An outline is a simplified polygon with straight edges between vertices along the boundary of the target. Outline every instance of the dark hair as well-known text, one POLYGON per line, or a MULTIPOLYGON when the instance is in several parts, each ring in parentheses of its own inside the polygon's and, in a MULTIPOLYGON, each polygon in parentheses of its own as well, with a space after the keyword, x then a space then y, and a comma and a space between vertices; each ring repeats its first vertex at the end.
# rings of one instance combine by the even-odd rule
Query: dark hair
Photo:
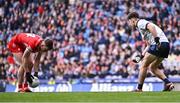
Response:
POLYGON ((49 50, 53 49, 53 40, 49 39, 45 39, 44 41, 46 46, 48 47, 48 51, 49 50))
POLYGON ((139 14, 136 12, 131 12, 130 14, 129 12, 127 19, 128 17, 128 20, 132 18, 139 18, 139 14))

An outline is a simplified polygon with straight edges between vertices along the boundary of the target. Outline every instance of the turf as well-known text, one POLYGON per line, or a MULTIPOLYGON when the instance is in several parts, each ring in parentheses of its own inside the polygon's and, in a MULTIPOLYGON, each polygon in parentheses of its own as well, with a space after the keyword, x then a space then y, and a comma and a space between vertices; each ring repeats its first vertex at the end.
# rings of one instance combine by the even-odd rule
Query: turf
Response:
POLYGON ((141 93, 129 92, 91 92, 84 92, 68 93, 64 93, 60 92, 62 93, 0 93, 0 102, 64 102, 83 102, 81 103, 90 102, 99 102, 103 103, 108 102, 146 102, 168 102, 166 103, 173 102, 178 102, 180 103, 180 92, 145 92, 141 93))

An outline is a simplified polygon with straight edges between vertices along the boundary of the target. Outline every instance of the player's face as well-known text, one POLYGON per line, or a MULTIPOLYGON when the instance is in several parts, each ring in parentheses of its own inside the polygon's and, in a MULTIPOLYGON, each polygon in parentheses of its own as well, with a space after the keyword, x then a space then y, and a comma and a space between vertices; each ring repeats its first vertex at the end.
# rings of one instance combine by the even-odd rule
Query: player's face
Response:
POLYGON ((133 28, 135 28, 135 23, 134 19, 129 19, 128 21, 129 25, 133 28))
POLYGON ((48 47, 46 46, 44 42, 42 42, 41 44, 41 48, 40 46, 42 52, 47 52, 48 51, 48 47))

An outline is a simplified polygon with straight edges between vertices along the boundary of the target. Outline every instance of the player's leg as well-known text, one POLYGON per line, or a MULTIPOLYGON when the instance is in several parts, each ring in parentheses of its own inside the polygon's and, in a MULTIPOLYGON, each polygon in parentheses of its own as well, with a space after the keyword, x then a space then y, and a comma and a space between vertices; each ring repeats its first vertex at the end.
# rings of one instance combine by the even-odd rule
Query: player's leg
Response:
MULTIPOLYGON (((28 88, 28 84, 25 77, 25 69, 23 68, 21 64, 22 64, 22 59, 23 53, 21 52, 17 52, 19 53, 13 53, 15 59, 17 64, 21 66, 19 67, 18 72, 18 91, 21 92, 30 92, 30 89, 28 88)), ((31 71, 33 66, 32 59, 30 55, 29 60, 28 68, 30 72, 31 71)))
POLYGON ((164 81, 165 85, 164 91, 171 91, 174 87, 174 86, 168 79, 162 71, 158 69, 158 67, 163 60, 165 58, 158 58, 150 64, 150 68, 153 74, 154 72, 155 76, 156 76, 162 80, 164 81))
POLYGON ((19 92, 23 92, 23 88, 24 76, 24 72, 25 72, 22 66, 21 67, 22 62, 22 58, 23 54, 22 52, 17 52, 19 53, 13 53, 13 55, 17 64, 19 65, 18 74, 17 73, 18 77, 18 90, 19 92))
POLYGON ((8 44, 7 48, 8 46, 8 48, 12 53, 16 62, 16 64, 18 64, 19 65, 18 74, 17 73, 18 77, 18 91, 20 92, 24 92, 24 88, 23 90, 25 78, 24 77, 25 72, 25 68, 22 67, 22 60, 23 52, 24 50, 20 47, 22 46, 18 46, 20 45, 16 44, 14 40, 11 40, 8 44))
POLYGON ((162 79, 162 80, 166 78, 166 77, 163 72, 158 69, 158 67, 162 61, 164 59, 162 58, 157 58, 157 59, 153 61, 150 65, 151 72, 156 76, 161 79, 162 79))
MULTIPOLYGON (((24 76, 24 80, 25 78, 23 86, 25 92, 33 92, 28 88, 29 86, 27 82, 25 74, 24 76)), ((33 63, 31 57, 31 56, 30 54, 29 61, 28 68, 31 73, 33 67, 33 63)))
POLYGON ((156 58, 157 57, 149 53, 146 53, 142 61, 142 63, 140 67, 139 75, 138 80, 138 85, 137 89, 141 91, 143 86, 144 81, 146 77, 148 67, 156 58))

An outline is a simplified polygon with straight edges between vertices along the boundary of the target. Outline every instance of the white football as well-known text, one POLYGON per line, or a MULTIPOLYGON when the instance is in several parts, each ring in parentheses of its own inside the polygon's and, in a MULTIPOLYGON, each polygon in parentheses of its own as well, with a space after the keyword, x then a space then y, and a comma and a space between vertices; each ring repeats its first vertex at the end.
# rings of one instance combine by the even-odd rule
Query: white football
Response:
POLYGON ((32 76, 35 78, 33 80, 32 78, 32 83, 28 85, 30 85, 30 87, 35 88, 38 86, 39 86, 40 82, 38 78, 36 76, 32 76))
POLYGON ((133 62, 138 63, 141 61, 141 57, 138 55, 132 57, 133 62))

